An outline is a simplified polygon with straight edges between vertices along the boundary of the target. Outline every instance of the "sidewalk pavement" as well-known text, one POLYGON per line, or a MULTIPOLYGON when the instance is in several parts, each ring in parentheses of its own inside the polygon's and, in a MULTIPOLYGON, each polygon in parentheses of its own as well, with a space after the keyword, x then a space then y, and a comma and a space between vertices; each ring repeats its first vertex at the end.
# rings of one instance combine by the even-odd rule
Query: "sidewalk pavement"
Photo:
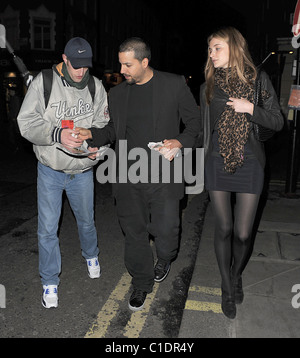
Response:
POLYGON ((221 282, 213 245, 214 225, 212 209, 210 203, 207 209, 196 262, 190 285, 179 334, 179 338, 300 338, 300 195, 295 195, 291 198, 284 196, 282 187, 271 185, 269 189, 267 200, 263 209, 254 243, 252 255, 243 273, 244 300, 242 304, 237 306, 237 314, 235 319, 231 320, 222 313, 221 306, 221 293, 220 286, 221 282))

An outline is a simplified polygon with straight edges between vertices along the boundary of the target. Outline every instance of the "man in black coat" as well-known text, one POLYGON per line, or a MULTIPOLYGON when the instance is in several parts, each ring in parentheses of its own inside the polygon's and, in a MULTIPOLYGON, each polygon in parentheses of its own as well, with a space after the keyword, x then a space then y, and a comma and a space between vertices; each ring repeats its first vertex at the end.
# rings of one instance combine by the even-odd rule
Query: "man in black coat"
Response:
POLYGON ((178 238, 180 221, 179 216, 179 202, 184 194, 184 179, 178 182, 174 173, 174 156, 177 149, 180 153, 180 148, 192 148, 200 130, 200 117, 199 110, 183 76, 157 71, 150 67, 151 51, 147 44, 139 38, 130 38, 121 45, 119 51, 119 61, 121 65, 121 71, 126 81, 115 87, 109 92, 109 103, 110 121, 103 129, 93 128, 89 130, 80 129, 80 135, 82 139, 88 139, 90 147, 99 147, 109 143, 116 142, 117 159, 119 164, 127 161, 129 172, 136 162, 130 152, 138 148, 140 151, 136 156, 145 152, 146 156, 140 155, 140 159, 147 157, 146 169, 150 169, 147 176, 138 176, 140 181, 125 180, 120 178, 114 186, 118 217, 125 236, 125 265, 132 276, 133 292, 129 301, 129 308, 134 311, 142 309, 146 297, 152 290, 154 282, 160 282, 164 280, 170 269, 171 262, 176 256, 178 248, 178 238), (170 176, 166 178, 163 173, 162 162, 155 170, 153 164, 153 153, 148 146, 148 142, 163 142, 160 158, 170 164, 170 176), (153 254, 149 241, 149 232, 155 239, 155 243, 158 260, 153 268, 153 254), (181 131, 181 121, 185 127, 181 131), (126 141, 126 146, 119 147, 126 141))

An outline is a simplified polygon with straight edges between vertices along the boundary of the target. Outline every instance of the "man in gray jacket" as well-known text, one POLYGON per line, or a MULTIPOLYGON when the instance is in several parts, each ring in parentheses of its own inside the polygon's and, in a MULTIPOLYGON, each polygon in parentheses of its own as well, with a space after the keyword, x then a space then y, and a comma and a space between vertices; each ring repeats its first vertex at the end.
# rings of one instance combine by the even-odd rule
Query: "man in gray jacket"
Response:
POLYGON ((97 164, 97 160, 92 160, 85 156, 79 156, 75 148, 84 146, 85 142, 79 140, 73 129, 77 127, 104 127, 109 119, 107 104, 107 96, 101 81, 89 74, 89 67, 92 67, 92 49, 88 42, 81 38, 77 37, 70 40, 64 49, 63 62, 52 68, 53 81, 51 93, 48 104, 45 109, 44 89, 42 72, 37 76, 30 86, 23 102, 18 118, 18 123, 22 136, 33 143, 33 148, 38 160, 38 178, 37 182, 38 198, 38 232, 39 254, 39 267, 43 290, 42 303, 45 308, 57 307, 58 303, 57 291, 61 269, 61 257, 57 232, 61 212, 63 191, 67 193, 68 200, 76 218, 83 257, 86 259, 89 276, 94 279, 100 277, 100 266, 98 260, 99 253, 96 230, 94 220, 93 166, 97 164), (94 102, 88 85, 90 80, 94 80, 94 102))

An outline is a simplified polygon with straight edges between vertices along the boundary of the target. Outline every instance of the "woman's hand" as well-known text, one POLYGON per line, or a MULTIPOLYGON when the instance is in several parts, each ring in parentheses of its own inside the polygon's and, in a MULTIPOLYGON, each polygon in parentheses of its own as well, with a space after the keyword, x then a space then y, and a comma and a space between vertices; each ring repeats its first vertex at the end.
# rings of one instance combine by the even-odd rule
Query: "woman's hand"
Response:
POLYGON ((251 115, 253 115, 254 106, 251 102, 244 98, 239 99, 237 98, 230 97, 228 102, 226 104, 233 107, 236 113, 248 113, 251 115))

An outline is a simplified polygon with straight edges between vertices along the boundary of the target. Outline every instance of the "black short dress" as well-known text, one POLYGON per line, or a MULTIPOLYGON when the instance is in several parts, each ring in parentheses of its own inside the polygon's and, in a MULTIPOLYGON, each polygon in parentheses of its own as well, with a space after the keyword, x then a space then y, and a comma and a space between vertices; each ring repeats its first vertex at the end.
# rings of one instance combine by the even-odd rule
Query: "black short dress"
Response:
POLYGON ((264 182, 264 171, 261 165, 255 157, 247 143, 244 148, 244 161, 243 166, 237 168, 234 174, 227 173, 224 169, 224 162, 219 152, 218 135, 217 130, 214 130, 212 138, 213 146, 213 150, 208 157, 205 164, 205 188, 209 191, 222 191, 246 193, 257 194, 261 194, 264 182))

